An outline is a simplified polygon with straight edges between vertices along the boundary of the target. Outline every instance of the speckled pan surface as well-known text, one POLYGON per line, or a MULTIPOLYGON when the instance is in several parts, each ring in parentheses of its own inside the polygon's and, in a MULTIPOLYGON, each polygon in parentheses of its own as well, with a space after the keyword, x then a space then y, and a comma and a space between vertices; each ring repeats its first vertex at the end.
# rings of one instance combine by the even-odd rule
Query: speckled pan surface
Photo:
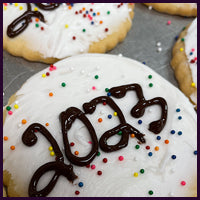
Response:
MULTIPOLYGON (((133 20, 133 25, 125 40, 120 44, 113 50, 108 53, 113 54, 121 54, 127 57, 132 58, 139 61, 144 62, 162 76, 169 81, 174 85, 178 87, 177 81, 174 76, 174 73, 170 66, 170 62, 171 58, 172 50, 175 40, 174 38, 181 32, 182 28, 192 22, 194 18, 185 18, 178 16, 171 16, 167 14, 160 13, 154 10, 150 10, 144 5, 140 4, 136 4, 135 9, 135 16, 133 20), (157 47, 157 42, 161 42, 161 46, 157 47), (168 21, 172 21, 170 25, 166 25, 168 21), (162 52, 158 52, 158 48, 162 48, 162 52)), ((37 72, 49 66, 45 64, 29 62, 21 58, 14 57, 4 51, 3 54, 3 75, 4 79, 3 82, 3 87, 4 93, 3 104, 6 105, 10 96, 16 92, 27 79, 37 72)))

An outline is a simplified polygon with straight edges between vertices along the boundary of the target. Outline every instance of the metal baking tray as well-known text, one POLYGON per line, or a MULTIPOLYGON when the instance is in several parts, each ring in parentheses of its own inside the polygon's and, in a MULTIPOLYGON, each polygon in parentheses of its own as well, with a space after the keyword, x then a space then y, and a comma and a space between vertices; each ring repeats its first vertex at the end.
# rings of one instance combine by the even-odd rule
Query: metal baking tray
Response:
MULTIPOLYGON (((162 76, 178 88, 177 82, 174 76, 174 73, 170 66, 171 54, 173 46, 175 41, 175 37, 181 32, 182 28, 192 22, 194 18, 187 18, 178 16, 174 16, 157 12, 157 11, 148 9, 144 4, 137 3, 135 7, 135 16, 133 20, 133 25, 126 38, 122 43, 118 44, 116 48, 107 53, 116 55, 121 54, 124 56, 146 63, 146 65, 153 69, 162 76), (161 44, 162 51, 158 52, 158 48, 157 43, 160 42, 161 44), (166 25, 168 21, 172 21, 170 25, 166 25)), ((4 93, 3 100, 3 104, 6 105, 10 96, 16 92, 29 77, 48 66, 47 64, 26 61, 24 58, 15 57, 4 51, 3 54, 3 87, 4 93)))

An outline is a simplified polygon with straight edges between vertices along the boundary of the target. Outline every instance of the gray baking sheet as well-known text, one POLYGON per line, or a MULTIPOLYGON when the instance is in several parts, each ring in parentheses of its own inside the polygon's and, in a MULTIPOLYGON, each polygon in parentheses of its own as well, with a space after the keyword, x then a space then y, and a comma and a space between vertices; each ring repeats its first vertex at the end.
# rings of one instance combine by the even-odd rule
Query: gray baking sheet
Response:
MULTIPOLYGON (((135 16, 133 20, 133 25, 126 38, 122 43, 118 44, 116 48, 108 53, 117 55, 120 54, 127 57, 143 62, 162 76, 178 88, 177 82, 174 76, 174 73, 170 66, 171 54, 173 46, 175 41, 175 37, 181 32, 182 28, 191 23, 194 18, 189 18, 177 16, 173 16, 166 14, 160 13, 154 10, 149 10, 145 5, 137 3, 135 9, 135 16), (157 51, 158 47, 157 46, 157 42, 161 42, 162 51, 160 52, 157 51), (172 21, 170 25, 166 25, 168 21, 172 21)), ((26 61, 25 59, 21 58, 15 57, 4 51, 3 54, 3 87, 4 93, 3 100, 3 104, 6 105, 10 96, 16 92, 29 77, 41 70, 49 66, 48 65, 40 63, 26 61)))

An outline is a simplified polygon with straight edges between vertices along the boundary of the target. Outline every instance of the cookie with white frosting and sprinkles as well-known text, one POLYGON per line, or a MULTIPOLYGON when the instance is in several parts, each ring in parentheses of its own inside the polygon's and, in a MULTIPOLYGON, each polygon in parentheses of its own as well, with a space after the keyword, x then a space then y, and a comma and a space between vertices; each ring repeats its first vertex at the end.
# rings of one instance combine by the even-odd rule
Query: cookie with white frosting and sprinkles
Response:
POLYGON ((57 63, 31 77, 11 99, 4 110, 3 143, 3 170, 4 184, 8 189, 8 196, 55 197, 71 197, 80 196, 95 197, 99 196, 108 197, 166 197, 170 196, 181 197, 196 196, 197 191, 197 125, 196 114, 191 103, 183 93, 145 65, 134 60, 118 56, 98 54, 85 54, 68 58, 57 63))
POLYGON ((54 63, 54 62, 73 55, 84 53, 103 53, 112 49, 120 42, 124 40, 132 24, 132 19, 134 15, 133 9, 135 4, 131 3, 53 3, 49 4, 45 3, 3 3, 3 48, 13 55, 23 57, 32 61, 39 61, 47 63, 54 63))
POLYGON ((173 48, 173 57, 171 62, 171 66, 172 66, 175 72, 175 75, 179 83, 180 89, 188 96, 195 106, 196 108, 197 106, 197 18, 188 26, 183 28, 183 30, 180 35, 176 43, 173 48))
POLYGON ((167 13, 173 15, 187 16, 188 17, 197 16, 197 4, 195 3, 143 3, 148 6, 150 7, 148 8, 152 8, 160 12, 167 13))

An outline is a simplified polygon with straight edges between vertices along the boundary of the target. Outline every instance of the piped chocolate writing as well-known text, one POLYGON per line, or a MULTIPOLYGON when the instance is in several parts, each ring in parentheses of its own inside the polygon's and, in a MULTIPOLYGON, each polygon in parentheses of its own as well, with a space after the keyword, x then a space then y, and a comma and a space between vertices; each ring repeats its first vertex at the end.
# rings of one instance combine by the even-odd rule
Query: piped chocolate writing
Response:
MULTIPOLYGON (((32 11, 31 9, 31 5, 30 3, 26 3, 27 7, 27 11, 22 14, 21 16, 16 19, 9 25, 7 29, 7 33, 8 37, 13 38, 17 36, 25 30, 28 26, 30 22, 32 17, 34 17, 39 18, 42 22, 46 22, 45 21, 44 17, 42 13, 38 11, 32 11), (21 25, 20 27, 16 29, 16 28, 20 23, 21 25)), ((46 4, 45 5, 42 3, 36 3, 37 6, 41 9, 50 11, 55 9, 59 7, 60 4, 56 3, 46 4)))
MULTIPOLYGON (((91 163, 94 159, 98 152, 98 144, 104 152, 111 152, 119 150, 126 147, 128 145, 129 135, 133 133, 140 143, 145 143, 144 134, 140 133, 137 129, 126 123, 125 118, 121 110, 118 106, 110 97, 106 96, 102 96, 96 98, 92 100, 88 103, 84 103, 83 106, 84 113, 76 107, 70 107, 65 111, 60 114, 60 118, 62 129, 63 138, 64 144, 65 154, 68 159, 72 164, 80 166, 85 166, 91 163), (111 107, 114 111, 118 113, 120 124, 114 128, 105 132, 100 138, 98 143, 96 133, 94 128, 86 116, 86 114, 94 114, 97 105, 104 102, 111 107), (71 153, 70 146, 68 138, 69 131, 73 124, 76 119, 81 120, 87 128, 92 140, 92 148, 88 155, 84 157, 79 157, 75 156, 71 153), (108 145, 107 142, 109 138, 115 135, 121 131, 122 132, 120 141, 114 145, 108 145)), ((55 151, 56 157, 56 161, 47 163, 38 168, 34 174, 30 182, 29 189, 29 196, 36 197, 47 196, 51 192, 55 185, 60 175, 65 176, 69 181, 73 182, 77 177, 73 171, 73 166, 64 164, 64 158, 62 153, 56 141, 48 130, 40 124, 35 123, 29 126, 23 134, 22 139, 23 143, 28 146, 33 146, 37 141, 37 136, 35 135, 35 131, 38 131, 43 134, 50 143, 55 151), (55 171, 54 175, 48 184, 43 190, 37 191, 37 185, 42 175, 49 171, 55 171)), ((165 99, 159 97, 149 100, 145 100, 141 86, 137 84, 132 84, 111 88, 109 91, 110 95, 116 98, 122 98, 126 95, 127 91, 135 91, 139 100, 135 106, 131 110, 131 115, 136 118, 143 116, 145 112, 146 107, 153 105, 160 105, 162 113, 161 114, 161 118, 158 120, 150 123, 149 128, 150 131, 156 134, 160 133, 166 124, 168 107, 165 99)))

